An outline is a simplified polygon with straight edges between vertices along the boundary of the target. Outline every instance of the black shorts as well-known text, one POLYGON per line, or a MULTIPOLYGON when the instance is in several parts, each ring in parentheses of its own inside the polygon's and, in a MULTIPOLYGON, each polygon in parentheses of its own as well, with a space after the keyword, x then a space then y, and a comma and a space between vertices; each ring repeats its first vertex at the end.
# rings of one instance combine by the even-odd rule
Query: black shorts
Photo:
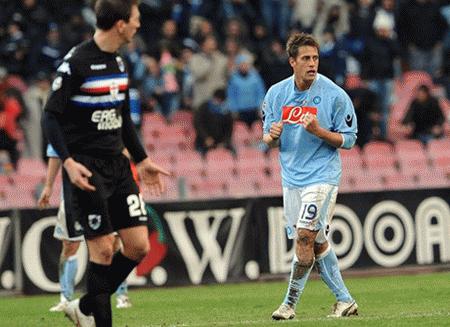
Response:
POLYGON ((73 159, 82 164, 93 174, 88 181, 97 188, 95 192, 84 191, 72 184, 65 170, 63 170, 63 182, 66 211, 71 213, 72 222, 67 225, 70 238, 82 234, 88 239, 111 233, 120 229, 143 225, 147 225, 148 219, 144 202, 131 172, 129 159, 122 155, 106 159, 99 159, 84 155, 72 155, 73 159))

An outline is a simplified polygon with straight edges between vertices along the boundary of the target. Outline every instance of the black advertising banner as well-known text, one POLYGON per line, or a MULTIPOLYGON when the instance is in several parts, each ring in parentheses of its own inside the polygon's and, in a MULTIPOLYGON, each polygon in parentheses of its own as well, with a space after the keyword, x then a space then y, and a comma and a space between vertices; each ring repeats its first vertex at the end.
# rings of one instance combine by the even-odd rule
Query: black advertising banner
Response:
MULTIPOLYGON (((147 209, 150 217, 149 230, 150 252, 128 278, 129 285, 150 287, 215 283, 258 279, 263 274, 288 274, 294 253, 293 241, 286 238, 281 197, 151 204, 147 209)), ((373 267, 396 267, 409 264, 437 264, 450 262, 450 189, 378 192, 339 195, 329 238, 340 260, 342 269, 373 267)), ((36 210, 19 210, 21 234, 21 252, 19 256, 23 267, 23 292, 28 293, 60 291, 57 279, 57 264, 61 244, 52 238, 56 209, 42 211, 36 210)), ((1 262, 1 273, 13 269, 14 247, 10 246, 1 262)), ((79 286, 85 271, 87 260, 87 250, 83 245, 79 252, 79 267, 77 278, 79 286)), ((7 221, 0 218, 0 236, 7 244, 7 221)))
POLYGON ((15 269, 14 246, 14 231, 12 217, 12 211, 0 211, 0 290, 11 290, 16 288, 15 282, 16 280, 15 269))

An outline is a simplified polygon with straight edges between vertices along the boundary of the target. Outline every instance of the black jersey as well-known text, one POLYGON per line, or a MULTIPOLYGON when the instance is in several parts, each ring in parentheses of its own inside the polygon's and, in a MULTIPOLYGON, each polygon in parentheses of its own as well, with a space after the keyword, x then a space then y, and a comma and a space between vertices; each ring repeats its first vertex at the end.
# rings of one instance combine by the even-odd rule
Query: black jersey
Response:
POLYGON ((45 110, 59 114, 59 121, 64 135, 64 139, 70 154, 83 154, 101 157, 119 155, 123 149, 122 128, 124 115, 130 115, 129 110, 128 75, 122 58, 116 53, 108 53, 99 49, 94 40, 89 40, 73 48, 66 56, 57 71, 57 76, 52 84, 52 92, 49 97, 45 110))

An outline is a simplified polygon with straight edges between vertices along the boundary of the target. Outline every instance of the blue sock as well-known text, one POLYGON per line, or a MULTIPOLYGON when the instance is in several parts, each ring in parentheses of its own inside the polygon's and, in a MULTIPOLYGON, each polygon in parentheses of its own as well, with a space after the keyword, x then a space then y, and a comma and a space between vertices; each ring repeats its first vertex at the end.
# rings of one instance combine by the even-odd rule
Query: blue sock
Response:
POLYGON ((284 299, 283 303, 295 308, 304 289, 306 283, 309 277, 311 271, 314 264, 312 264, 304 273, 300 272, 300 277, 299 275, 298 268, 299 270, 298 263, 298 259, 295 254, 292 263, 291 272, 289 282, 288 289, 284 299))
POLYGON ((336 255, 333 249, 329 246, 327 250, 323 254, 316 258, 316 262, 318 266, 319 272, 322 279, 333 293, 338 301, 346 302, 350 302, 354 301, 345 285, 340 272, 336 255))
POLYGON ((61 289, 61 293, 66 300, 72 300, 74 293, 75 277, 77 272, 78 266, 78 261, 76 255, 75 255, 66 259, 61 257, 60 262, 60 273, 59 278, 61 289))
POLYGON ((117 289, 115 293, 116 293, 117 296, 123 295, 127 295, 128 291, 128 288, 126 280, 122 282, 117 289))

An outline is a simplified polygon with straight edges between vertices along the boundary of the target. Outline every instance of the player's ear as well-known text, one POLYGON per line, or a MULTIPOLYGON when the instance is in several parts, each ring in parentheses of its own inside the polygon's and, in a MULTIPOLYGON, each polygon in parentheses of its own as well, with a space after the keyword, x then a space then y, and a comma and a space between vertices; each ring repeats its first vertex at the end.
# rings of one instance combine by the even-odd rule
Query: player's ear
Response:
POLYGON ((117 30, 120 34, 122 34, 124 30, 126 22, 123 20, 119 20, 114 24, 116 25, 114 25, 117 30))
POLYGON ((289 57, 288 60, 291 67, 294 67, 295 63, 296 62, 294 57, 289 57))

